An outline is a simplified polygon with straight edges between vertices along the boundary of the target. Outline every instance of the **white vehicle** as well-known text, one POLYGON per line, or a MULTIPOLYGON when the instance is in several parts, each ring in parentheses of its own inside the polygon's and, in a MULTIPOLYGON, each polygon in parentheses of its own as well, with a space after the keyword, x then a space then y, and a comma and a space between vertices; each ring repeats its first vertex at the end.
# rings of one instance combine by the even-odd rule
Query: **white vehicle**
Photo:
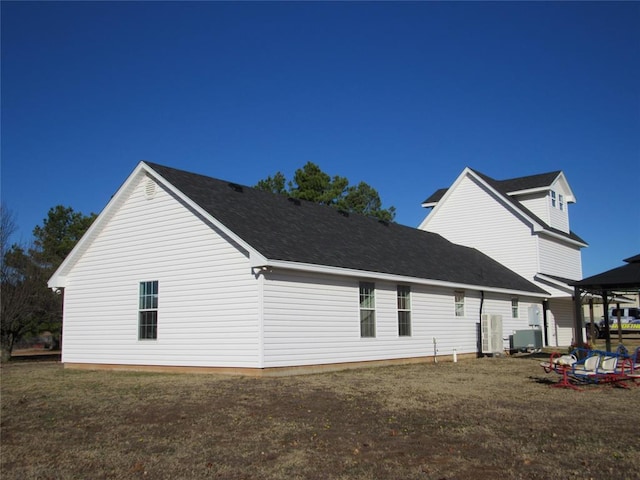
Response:
MULTIPOLYGON (((617 332, 618 315, 620 318, 621 329, 622 333, 640 333, 640 308, 636 307, 625 307, 623 308, 610 308, 608 318, 610 332, 614 333, 617 332)), ((604 334, 605 324, 604 318, 602 318, 600 322, 595 327, 595 334, 599 337, 604 334)), ((586 328, 587 334, 590 335, 591 325, 587 323, 586 328)))

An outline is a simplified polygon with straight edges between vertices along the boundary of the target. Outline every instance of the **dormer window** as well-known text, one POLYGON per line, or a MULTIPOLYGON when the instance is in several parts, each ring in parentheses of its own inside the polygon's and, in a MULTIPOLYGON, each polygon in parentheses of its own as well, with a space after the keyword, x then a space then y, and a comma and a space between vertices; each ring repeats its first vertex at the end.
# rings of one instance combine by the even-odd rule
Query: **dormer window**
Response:
POLYGON ((551 205, 554 208, 556 208, 556 192, 552 190, 550 191, 551 205))
POLYGON ((558 198, 559 204, 559 208, 562 212, 564 209, 564 198, 562 194, 559 194, 558 198))

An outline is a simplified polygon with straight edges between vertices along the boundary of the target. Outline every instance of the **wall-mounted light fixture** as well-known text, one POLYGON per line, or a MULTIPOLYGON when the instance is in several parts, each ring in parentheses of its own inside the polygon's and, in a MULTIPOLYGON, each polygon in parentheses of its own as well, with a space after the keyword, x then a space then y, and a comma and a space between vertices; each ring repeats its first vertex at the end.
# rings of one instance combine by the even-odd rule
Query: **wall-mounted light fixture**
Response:
POLYGON ((273 270, 271 266, 269 266, 263 265, 265 266, 261 266, 253 267, 253 272, 256 277, 261 274, 268 273, 272 272, 273 270))

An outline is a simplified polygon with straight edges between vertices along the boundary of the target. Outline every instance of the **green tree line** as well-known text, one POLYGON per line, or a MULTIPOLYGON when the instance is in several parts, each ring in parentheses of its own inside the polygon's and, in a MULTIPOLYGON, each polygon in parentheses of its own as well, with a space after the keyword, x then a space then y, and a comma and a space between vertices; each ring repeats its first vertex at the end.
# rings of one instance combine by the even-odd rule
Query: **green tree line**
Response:
POLYGON ((68 207, 58 205, 50 209, 42 225, 36 226, 33 231, 33 240, 30 245, 10 244, 11 237, 16 233, 17 227, 13 212, 4 205, 0 205, 0 252, 1 256, 0 277, 0 347, 2 360, 8 360, 17 342, 26 337, 36 336, 45 331, 51 332, 55 342, 60 340, 62 321, 62 295, 55 293, 47 287, 47 281, 96 218, 96 214, 84 215, 68 207))
POLYGON ((334 207, 350 213, 356 213, 374 217, 381 220, 391 221, 395 219, 395 207, 383 208, 379 193, 372 187, 363 181, 352 187, 347 178, 339 176, 331 176, 321 170, 319 166, 311 162, 307 162, 303 167, 295 171, 293 179, 288 181, 283 173, 279 171, 273 175, 259 181, 256 186, 257 188, 275 193, 334 207))

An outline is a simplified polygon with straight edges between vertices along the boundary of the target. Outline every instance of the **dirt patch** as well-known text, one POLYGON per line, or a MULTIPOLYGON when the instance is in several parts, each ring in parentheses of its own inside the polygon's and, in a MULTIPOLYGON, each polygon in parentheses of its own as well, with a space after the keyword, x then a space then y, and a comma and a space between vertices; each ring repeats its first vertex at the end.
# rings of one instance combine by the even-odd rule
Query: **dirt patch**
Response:
POLYGON ((54 363, 16 363, 2 369, 2 478, 105 478, 337 479, 557 479, 577 478, 640 479, 640 441, 638 436, 640 388, 589 387, 580 392, 549 388, 549 382, 558 378, 544 373, 534 358, 500 358, 448 363, 367 369, 284 378, 247 378, 119 372, 69 371, 54 363))

